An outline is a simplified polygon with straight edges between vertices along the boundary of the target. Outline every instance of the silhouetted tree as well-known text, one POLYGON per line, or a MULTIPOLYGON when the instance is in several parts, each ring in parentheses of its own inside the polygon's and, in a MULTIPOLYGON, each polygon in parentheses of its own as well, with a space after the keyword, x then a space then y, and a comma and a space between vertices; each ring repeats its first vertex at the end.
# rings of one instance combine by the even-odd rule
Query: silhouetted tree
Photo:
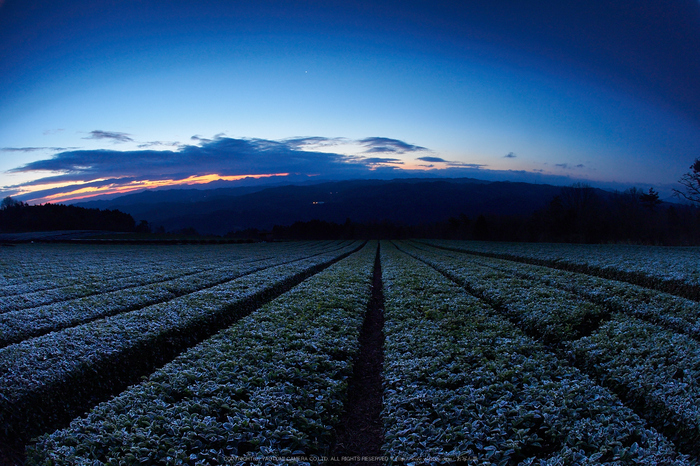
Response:
POLYGON ((464 214, 460 214, 460 217, 450 217, 448 220, 447 227, 442 236, 448 239, 466 239, 470 238, 470 234, 471 220, 464 214))
POLYGON ((490 235, 489 226, 487 221, 484 215, 479 215, 476 220, 474 224, 474 238, 477 240, 486 240, 490 239, 490 235))
POLYGON ((694 162, 690 167, 691 171, 683 175, 679 181, 680 184, 684 186, 684 191, 674 189, 674 194, 680 198, 683 198, 696 204, 700 204, 700 158, 696 158, 694 162))
POLYGON ((628 241, 634 241, 638 240, 648 221, 648 212, 644 212, 644 206, 641 201, 642 191, 635 187, 633 187, 621 192, 616 192, 612 195, 610 203, 610 220, 612 224, 612 231, 609 240, 613 240, 624 239, 628 241))
POLYGON ((7 196, 1 201, 0 205, 0 209, 7 209, 13 207, 20 207, 24 205, 21 201, 18 201, 9 196, 7 196))
POLYGON ((151 233, 152 229, 151 226, 147 220, 141 220, 139 224, 135 227, 135 232, 140 233, 151 233))
POLYGON ((659 193, 652 188, 651 187, 647 193, 642 193, 639 197, 640 201, 645 207, 651 211, 653 211, 656 206, 662 202, 659 198, 659 193))
POLYGON ((584 183, 577 183, 571 186, 562 189, 560 200, 563 215, 561 229, 565 236, 564 241, 581 242, 598 242, 603 234, 603 206, 601 200, 592 187, 584 183))
POLYGON ((561 241, 564 237, 569 235, 573 229, 571 217, 563 203, 561 196, 556 196, 551 200, 546 212, 545 212, 543 221, 544 225, 540 225, 540 228, 545 228, 545 240, 554 240, 561 241))

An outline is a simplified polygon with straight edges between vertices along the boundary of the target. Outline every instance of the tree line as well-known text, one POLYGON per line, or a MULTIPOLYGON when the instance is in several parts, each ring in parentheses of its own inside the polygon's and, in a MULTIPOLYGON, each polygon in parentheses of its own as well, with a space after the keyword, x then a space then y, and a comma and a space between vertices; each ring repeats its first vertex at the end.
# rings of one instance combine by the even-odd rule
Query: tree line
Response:
POLYGON ((68 205, 57 204, 31 205, 6 197, 0 205, 0 232, 54 231, 59 230, 99 230, 121 232, 132 232, 136 230, 136 224, 132 216, 117 210, 107 210, 91 209, 68 205))
POLYGON ((635 188, 605 195, 587 185, 579 184, 561 189, 561 194, 553 198, 545 208, 528 215, 495 215, 486 213, 473 217, 462 215, 434 223, 415 225, 400 224, 389 222, 357 223, 348 218, 343 224, 317 220, 298 222, 288 226, 277 225, 269 232, 251 230, 228 234, 234 237, 238 234, 265 239, 334 239, 338 238, 357 239, 367 238, 394 239, 423 237, 428 238, 524 242, 611 243, 626 243, 672 245, 700 245, 700 210, 696 206, 663 203, 653 188, 646 192, 635 188))
POLYGON ((507 241, 589 243, 626 243, 672 245, 700 245, 700 211, 696 206, 666 204, 659 201, 658 196, 653 190, 645 193, 634 188, 604 197, 588 186, 573 186, 562 189, 562 194, 552 199, 547 207, 529 216, 497 216, 481 215, 474 219, 454 218, 437 226, 433 233, 446 238, 507 241))
POLYGON ((435 238, 498 241, 527 242, 608 243, 628 243, 670 245, 700 245, 700 158, 696 158, 690 166, 690 171, 682 176, 679 183, 683 189, 674 189, 674 195, 690 204, 671 204, 662 202, 653 187, 646 192, 634 188, 601 196, 600 191, 584 184, 576 184, 562 189, 561 194, 553 198, 547 207, 528 215, 496 215, 485 213, 473 218, 463 215, 432 224, 412 225, 402 225, 388 222, 361 224, 354 223, 349 219, 342 225, 319 221, 298 222, 290 226, 275 226, 271 233, 265 233, 268 237, 294 239, 359 238, 435 238))

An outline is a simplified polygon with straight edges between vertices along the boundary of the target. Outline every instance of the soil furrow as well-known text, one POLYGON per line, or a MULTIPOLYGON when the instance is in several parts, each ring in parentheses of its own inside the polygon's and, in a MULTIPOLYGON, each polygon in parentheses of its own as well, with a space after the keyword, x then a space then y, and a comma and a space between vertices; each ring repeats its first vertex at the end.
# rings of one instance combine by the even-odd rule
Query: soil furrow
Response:
POLYGON ((376 461, 362 461, 361 458, 381 456, 381 447, 384 441, 381 415, 383 394, 382 371, 384 356, 383 352, 384 338, 383 330, 384 322, 384 303, 379 246, 376 255, 371 299, 368 306, 360 336, 360 349, 358 358, 354 365, 353 376, 349 382, 346 409, 337 428, 335 445, 331 453, 332 463, 340 463, 348 465, 379 465, 384 463, 376 461))

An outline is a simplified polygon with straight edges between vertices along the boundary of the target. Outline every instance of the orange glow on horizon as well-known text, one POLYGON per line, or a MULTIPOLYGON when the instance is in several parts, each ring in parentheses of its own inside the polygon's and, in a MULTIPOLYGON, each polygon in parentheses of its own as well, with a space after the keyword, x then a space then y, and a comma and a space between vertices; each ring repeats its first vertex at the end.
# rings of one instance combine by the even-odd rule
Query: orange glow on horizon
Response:
POLYGON ((138 190, 162 187, 203 184, 215 181, 236 181, 248 178, 264 178, 278 176, 288 176, 290 173, 277 173, 274 174, 236 175, 222 176, 215 174, 192 176, 184 179, 176 180, 150 180, 132 181, 122 185, 111 183, 105 186, 80 188, 69 192, 54 194, 39 198, 29 200, 29 202, 34 203, 60 202, 85 199, 101 195, 116 194, 126 194, 138 190))
POLYGON ((396 165, 397 168, 400 168, 406 170, 420 170, 424 171, 428 169, 428 167, 426 167, 425 162, 421 162, 417 163, 412 161, 408 162, 403 163, 405 164, 400 165, 396 165))

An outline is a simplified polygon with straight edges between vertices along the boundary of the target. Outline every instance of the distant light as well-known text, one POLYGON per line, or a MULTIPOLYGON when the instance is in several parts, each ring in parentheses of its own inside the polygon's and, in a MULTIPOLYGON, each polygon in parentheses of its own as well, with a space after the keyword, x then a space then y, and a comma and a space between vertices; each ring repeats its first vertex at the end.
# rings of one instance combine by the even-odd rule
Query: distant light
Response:
POLYGON ((322 201, 313 201, 312 204, 314 205, 318 205, 323 204, 326 202, 322 201))

